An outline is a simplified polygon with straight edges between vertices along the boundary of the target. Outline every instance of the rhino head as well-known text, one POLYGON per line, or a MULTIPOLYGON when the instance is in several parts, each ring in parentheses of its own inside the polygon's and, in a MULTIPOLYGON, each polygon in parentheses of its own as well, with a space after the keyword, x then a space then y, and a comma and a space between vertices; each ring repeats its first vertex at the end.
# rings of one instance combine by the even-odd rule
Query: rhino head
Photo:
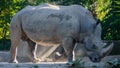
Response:
POLYGON ((102 43, 98 48, 97 46, 93 44, 93 46, 91 48, 87 47, 86 46, 86 51, 88 56, 92 62, 100 62, 102 58, 109 54, 113 47, 113 43, 102 43))
POLYGON ((86 37, 85 36, 84 42, 85 48, 88 56, 92 62, 100 62, 102 58, 106 56, 112 49, 113 47, 113 43, 103 43, 103 41, 101 39, 101 33, 102 29, 101 31, 101 26, 98 22, 96 26, 96 27, 93 33, 86 37))

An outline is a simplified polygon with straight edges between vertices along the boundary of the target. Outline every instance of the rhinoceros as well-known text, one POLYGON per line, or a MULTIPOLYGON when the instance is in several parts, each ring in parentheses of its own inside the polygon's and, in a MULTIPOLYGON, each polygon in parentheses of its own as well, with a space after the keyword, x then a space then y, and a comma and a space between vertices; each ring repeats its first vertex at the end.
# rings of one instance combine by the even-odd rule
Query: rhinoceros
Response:
POLYGON ((61 6, 54 5, 48 4, 41 4, 43 5, 33 6, 28 6, 24 8, 13 16, 13 17, 10 24, 10 30, 11 46, 10 50, 11 58, 10 62, 17 63, 18 63, 17 59, 16 58, 17 47, 20 40, 26 41, 29 45, 29 50, 30 50, 29 54, 29 58, 30 58, 32 62, 37 63, 40 61, 36 56, 36 52, 37 44, 44 46, 50 46, 57 45, 61 45, 64 49, 68 58, 68 63, 71 65, 74 59, 74 54, 73 50, 76 43, 83 43, 87 51, 87 54, 90 59, 94 62, 98 62, 112 49, 113 45, 113 43, 112 42, 109 46, 105 46, 108 44, 102 42, 101 37, 101 26, 99 20, 95 18, 91 12, 85 8, 80 5, 61 6))

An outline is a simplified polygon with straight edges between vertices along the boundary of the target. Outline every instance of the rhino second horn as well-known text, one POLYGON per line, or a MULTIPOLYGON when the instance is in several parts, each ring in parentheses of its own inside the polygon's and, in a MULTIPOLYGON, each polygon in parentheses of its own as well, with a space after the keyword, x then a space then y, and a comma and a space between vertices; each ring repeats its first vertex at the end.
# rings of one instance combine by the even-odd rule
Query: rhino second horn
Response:
POLYGON ((103 57, 107 55, 111 52, 112 49, 114 44, 112 42, 110 45, 104 48, 103 47, 100 55, 103 57))

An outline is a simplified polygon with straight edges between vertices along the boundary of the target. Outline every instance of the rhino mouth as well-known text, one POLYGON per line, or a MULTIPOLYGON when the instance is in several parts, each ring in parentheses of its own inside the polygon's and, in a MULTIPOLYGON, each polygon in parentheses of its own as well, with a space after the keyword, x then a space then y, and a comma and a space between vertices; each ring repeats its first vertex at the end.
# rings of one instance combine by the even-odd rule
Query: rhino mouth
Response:
POLYGON ((101 61, 100 56, 92 54, 91 55, 90 57, 89 55, 89 59, 93 62, 100 62, 101 61))

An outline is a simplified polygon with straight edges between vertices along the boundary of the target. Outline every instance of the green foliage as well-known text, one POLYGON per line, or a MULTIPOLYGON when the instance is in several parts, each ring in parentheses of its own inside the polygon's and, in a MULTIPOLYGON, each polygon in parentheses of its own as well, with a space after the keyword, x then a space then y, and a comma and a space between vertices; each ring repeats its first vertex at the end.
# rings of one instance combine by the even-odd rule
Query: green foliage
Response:
POLYGON ((103 30, 102 29, 103 34, 102 32, 102 38, 108 40, 112 39, 113 40, 120 40, 120 26, 119 28, 120 24, 120 6, 119 8, 120 4, 120 1, 108 0, 107 1, 103 0, 98 0, 97 3, 101 3, 102 4, 98 4, 96 11, 97 11, 98 18, 100 18, 102 22, 102 26, 103 30), (100 6, 102 7, 99 7, 100 6))

